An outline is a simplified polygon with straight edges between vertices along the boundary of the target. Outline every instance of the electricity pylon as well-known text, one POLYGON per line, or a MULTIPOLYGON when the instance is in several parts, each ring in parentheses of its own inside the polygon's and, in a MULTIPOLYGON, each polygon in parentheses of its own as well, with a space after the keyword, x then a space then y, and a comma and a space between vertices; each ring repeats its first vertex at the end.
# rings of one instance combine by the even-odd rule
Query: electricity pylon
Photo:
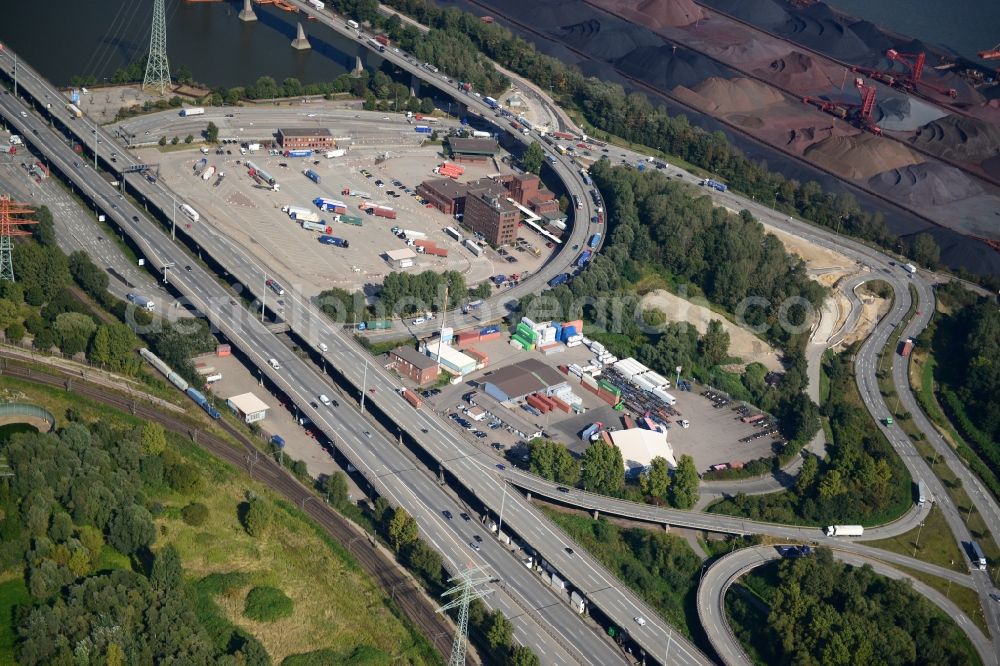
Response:
POLYGON ((164 94, 170 83, 170 76, 166 46, 166 32, 164 0, 154 0, 154 8, 148 59, 143 82, 143 88, 151 87, 159 89, 160 94, 164 94))
POLYGON ((27 205, 13 201, 8 195, 0 196, 0 281, 7 281, 14 282, 15 278, 12 259, 12 237, 32 235, 29 231, 20 228, 21 225, 32 225, 38 222, 25 216, 33 214, 34 210, 27 205))
POLYGON ((442 597, 459 594, 459 596, 436 610, 440 613, 455 607, 459 608, 458 626, 453 642, 452 652, 449 661, 449 666, 465 666, 468 631, 469 606, 472 600, 481 598, 491 593, 490 589, 476 587, 497 580, 495 577, 483 575, 481 567, 475 566, 449 579, 449 582, 457 582, 455 586, 443 593, 442 597))

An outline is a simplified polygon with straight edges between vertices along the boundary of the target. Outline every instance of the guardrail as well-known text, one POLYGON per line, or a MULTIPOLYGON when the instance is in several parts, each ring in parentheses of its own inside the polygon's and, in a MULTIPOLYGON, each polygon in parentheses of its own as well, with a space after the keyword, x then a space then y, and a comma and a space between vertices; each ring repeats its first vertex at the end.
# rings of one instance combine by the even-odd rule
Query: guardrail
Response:
POLYGON ((4 419, 8 417, 26 417, 43 420, 49 424, 48 432, 55 428, 56 421, 54 416, 50 412, 43 408, 36 405, 25 403, 6 403, 0 405, 0 419, 4 419))

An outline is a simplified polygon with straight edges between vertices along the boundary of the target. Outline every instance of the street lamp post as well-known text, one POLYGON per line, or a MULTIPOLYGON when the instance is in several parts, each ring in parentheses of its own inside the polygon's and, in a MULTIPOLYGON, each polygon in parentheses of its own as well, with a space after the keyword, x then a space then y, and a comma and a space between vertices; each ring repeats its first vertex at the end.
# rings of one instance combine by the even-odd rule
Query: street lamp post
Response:
POLYGON ((914 547, 913 553, 913 557, 915 558, 917 549, 919 548, 919 540, 922 529, 925 523, 921 522, 918 529, 918 533, 914 547))
POLYGON ((360 403, 360 409, 363 414, 365 407, 365 398, 367 391, 367 378, 368 362, 366 356, 365 361, 365 365, 363 377, 363 385, 360 403))
POLYGON ((504 508, 506 496, 506 490, 507 484, 504 480, 503 488, 503 492, 500 512, 497 533, 497 537, 499 541, 502 530, 502 524, 504 508))

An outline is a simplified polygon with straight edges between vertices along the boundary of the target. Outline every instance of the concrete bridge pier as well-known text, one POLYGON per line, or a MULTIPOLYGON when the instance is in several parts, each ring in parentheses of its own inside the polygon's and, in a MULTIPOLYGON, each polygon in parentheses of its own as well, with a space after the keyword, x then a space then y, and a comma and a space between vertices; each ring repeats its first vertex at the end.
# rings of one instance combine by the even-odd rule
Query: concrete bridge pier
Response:
POLYGON ((297 25, 297 34, 296 38, 292 40, 291 45, 294 49, 301 50, 311 49, 311 45, 308 40, 304 31, 303 25, 300 21, 297 25))
POLYGON ((419 98, 421 89, 421 79, 415 75, 411 75, 411 79, 410 92, 412 96, 419 98))
POLYGON ((595 510, 592 510, 592 516, 593 520, 598 520, 599 518, 599 512, 597 509, 593 509, 595 510))
POLYGON ((364 65, 361 54, 360 55, 355 56, 355 63, 353 68, 351 72, 352 76, 359 76, 364 73, 364 65))
POLYGON ((251 0, 244 0, 244 6, 238 15, 239 20, 246 22, 256 21, 257 17, 251 5, 251 0))
POLYGON ((670 531, 670 525, 666 523, 664 523, 664 531, 669 533, 670 531))
POLYGON ((530 503, 532 496, 530 491, 525 491, 526 498, 530 503))

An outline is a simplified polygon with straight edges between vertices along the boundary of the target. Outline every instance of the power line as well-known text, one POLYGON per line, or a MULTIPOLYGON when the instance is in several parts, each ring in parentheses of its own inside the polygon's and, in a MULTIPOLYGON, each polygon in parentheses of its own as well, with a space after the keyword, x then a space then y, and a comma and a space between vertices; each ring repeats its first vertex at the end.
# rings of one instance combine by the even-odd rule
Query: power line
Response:
POLYGON ((455 635, 448 666, 465 666, 468 637, 468 628, 469 606, 472 600, 481 598, 491 593, 491 589, 476 587, 497 580, 496 577, 483 575, 481 567, 471 566, 470 568, 449 579, 449 582, 458 582, 455 586, 443 593, 442 597, 458 594, 459 596, 436 610, 439 613, 455 607, 459 608, 458 628, 455 635))
POLYGON ((164 94, 170 83, 170 75, 166 47, 166 26, 164 4, 164 0, 154 0, 154 6, 153 21, 151 30, 149 55, 142 88, 153 87, 159 89, 160 94, 164 94))

